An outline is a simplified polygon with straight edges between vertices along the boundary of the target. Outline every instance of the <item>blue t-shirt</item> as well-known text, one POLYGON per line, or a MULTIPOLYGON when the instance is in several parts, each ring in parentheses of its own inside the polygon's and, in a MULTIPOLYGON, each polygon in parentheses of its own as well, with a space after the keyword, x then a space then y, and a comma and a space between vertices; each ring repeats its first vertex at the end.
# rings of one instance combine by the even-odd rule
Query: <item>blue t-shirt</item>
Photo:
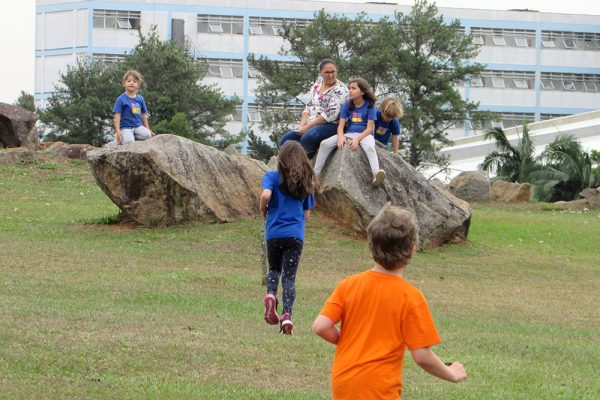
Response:
POLYGON ((397 118, 394 118, 387 122, 383 120, 382 114, 380 110, 377 110, 377 119, 375 123, 374 134, 375 139, 387 146, 391 138, 391 135, 399 135, 401 127, 399 122, 397 118))
POLYGON ((135 128, 143 125, 142 122, 142 115, 148 112, 144 99, 141 95, 137 95, 133 98, 129 97, 124 91, 117 99, 113 109, 113 113, 119 113, 121 117, 120 120, 120 128, 135 128))
POLYGON ((268 209, 266 227, 266 240, 281 238, 297 238, 304 241, 304 230, 305 224, 304 211, 314 208, 314 196, 310 195, 304 199, 297 199, 291 195, 283 192, 279 185, 280 175, 279 171, 266 171, 262 181, 262 189, 268 189, 272 191, 272 195, 268 204, 268 209))
POLYGON ((350 101, 349 101, 344 104, 340 113, 340 118, 346 119, 348 122, 348 127, 345 132, 348 133, 362 133, 367 127, 367 122, 371 120, 375 121, 377 117, 377 109, 374 105, 369 108, 369 101, 364 101, 363 105, 352 110, 349 109, 350 101))

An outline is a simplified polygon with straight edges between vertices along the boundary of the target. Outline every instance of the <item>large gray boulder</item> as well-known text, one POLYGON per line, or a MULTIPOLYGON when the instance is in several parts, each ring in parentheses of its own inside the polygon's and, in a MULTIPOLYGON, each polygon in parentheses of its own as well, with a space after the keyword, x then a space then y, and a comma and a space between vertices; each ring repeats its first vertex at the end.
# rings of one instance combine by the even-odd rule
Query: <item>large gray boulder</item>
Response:
POLYGON ((35 130, 35 126, 38 116, 34 113, 21 107, 0 102, 0 147, 5 148, 20 147, 24 147, 32 151, 36 149, 37 135, 35 130))
POLYGON ((464 171, 450 181, 448 188, 450 193, 459 198, 466 201, 489 201, 491 198, 491 186, 489 177, 487 172, 479 171, 464 171))
POLYGON ((128 217, 143 225, 162 225, 190 221, 213 222, 226 222, 259 216, 258 202, 261 189, 261 179, 267 167, 245 157, 229 155, 218 150, 175 135, 159 135, 150 139, 121 146, 107 147, 87 153, 87 159, 97 183, 108 196, 128 217))
POLYGON ((350 227, 359 232, 364 234, 369 223, 386 202, 408 209, 415 217, 419 227, 420 240, 419 247, 439 245, 445 243, 465 240, 468 234, 471 216, 471 210, 468 204, 445 191, 432 186, 425 177, 400 158, 381 148, 376 147, 380 165, 387 173, 384 183, 379 189, 371 186, 372 176, 366 156, 362 150, 352 151, 346 145, 343 150, 334 151, 321 174, 321 187, 316 196, 317 208, 341 224, 350 227))

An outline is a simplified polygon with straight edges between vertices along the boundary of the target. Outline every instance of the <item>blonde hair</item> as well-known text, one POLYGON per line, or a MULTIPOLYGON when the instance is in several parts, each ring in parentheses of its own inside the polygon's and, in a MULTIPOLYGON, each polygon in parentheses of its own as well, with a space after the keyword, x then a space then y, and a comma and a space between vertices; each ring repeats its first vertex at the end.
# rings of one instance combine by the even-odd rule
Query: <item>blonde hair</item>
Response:
POLYGON ((143 78, 142 75, 136 70, 131 69, 127 70, 123 76, 122 81, 125 82, 130 75, 134 77, 140 84, 143 82, 143 78))
POLYGON ((418 240, 418 228, 412 215, 408 210, 392 205, 388 202, 374 218, 367 227, 368 243, 374 261, 387 270, 396 270, 408 264, 413 252, 414 247, 418 240))
POLYGON ((395 97, 389 97, 384 99, 380 105, 380 110, 386 117, 393 118, 399 118, 403 116, 404 112, 401 104, 395 97))

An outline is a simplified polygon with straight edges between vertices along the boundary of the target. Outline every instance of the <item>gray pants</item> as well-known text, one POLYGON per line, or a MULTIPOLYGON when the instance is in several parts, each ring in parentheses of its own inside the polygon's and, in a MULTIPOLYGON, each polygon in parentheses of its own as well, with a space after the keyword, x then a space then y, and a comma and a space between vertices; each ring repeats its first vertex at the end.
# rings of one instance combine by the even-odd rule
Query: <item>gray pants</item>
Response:
POLYGON ((122 144, 132 143, 137 140, 141 141, 149 139, 151 135, 150 131, 142 125, 138 127, 134 128, 121 128, 122 138, 122 144))
MULTIPOLYGON (((316 174, 319 176, 329 155, 337 146, 337 134, 331 137, 322 141, 319 148, 314 168, 316 174)), ((364 138, 360 141, 360 145, 367 156, 373 175, 379 170, 379 164, 375 148, 375 140, 373 136, 369 135, 364 138)), ((345 138, 353 139, 359 136, 361 134, 353 132, 351 133, 344 133, 345 138)))

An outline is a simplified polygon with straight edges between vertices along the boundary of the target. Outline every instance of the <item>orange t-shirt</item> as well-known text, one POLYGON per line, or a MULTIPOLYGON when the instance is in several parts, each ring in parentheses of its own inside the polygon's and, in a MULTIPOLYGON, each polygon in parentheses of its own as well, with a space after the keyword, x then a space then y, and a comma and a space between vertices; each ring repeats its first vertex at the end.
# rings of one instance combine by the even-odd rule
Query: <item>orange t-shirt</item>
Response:
POLYGON ((331 382, 333 399, 400 399, 402 387, 402 369, 406 347, 412 350, 431 346, 441 342, 425 299, 422 293, 401 277, 369 270, 349 277, 343 280, 328 299, 320 313, 332 320, 335 325, 342 320, 340 335, 331 372, 331 382))

